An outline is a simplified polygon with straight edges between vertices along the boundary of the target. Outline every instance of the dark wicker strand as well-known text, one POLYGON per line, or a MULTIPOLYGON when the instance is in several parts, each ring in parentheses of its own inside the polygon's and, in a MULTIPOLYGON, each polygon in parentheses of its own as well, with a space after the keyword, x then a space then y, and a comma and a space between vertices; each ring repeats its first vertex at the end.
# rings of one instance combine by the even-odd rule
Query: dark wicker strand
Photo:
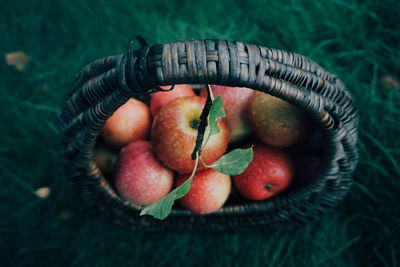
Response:
POLYGON ((77 75, 77 78, 74 85, 74 88, 78 89, 85 83, 89 80, 115 67, 122 54, 120 54, 99 59, 89 64, 82 68, 81 72, 77 75))

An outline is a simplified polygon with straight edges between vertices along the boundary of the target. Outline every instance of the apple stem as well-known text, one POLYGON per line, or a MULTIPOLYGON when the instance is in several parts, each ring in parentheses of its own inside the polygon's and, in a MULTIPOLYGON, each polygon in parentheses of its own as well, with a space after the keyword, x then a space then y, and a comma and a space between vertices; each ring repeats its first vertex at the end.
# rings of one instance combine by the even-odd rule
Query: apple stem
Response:
POLYGON ((208 83, 207 85, 208 95, 209 95, 212 101, 216 100, 214 98, 214 97, 213 93, 211 89, 211 87, 208 83))
POLYGON ((264 187, 267 191, 271 191, 271 185, 269 184, 265 185, 264 187))
POLYGON ((213 166, 211 165, 207 165, 203 160, 201 156, 199 157, 201 162, 203 165, 204 166, 207 168, 211 168, 213 166))
MULTIPOLYGON (((212 101, 212 103, 213 103, 215 99, 214 98, 211 88, 211 87, 208 83, 207 85, 208 95, 209 95, 212 101)), ((211 132, 210 131, 207 137, 205 143, 204 141, 202 147, 205 147, 211 136, 211 132)), ((205 165, 207 168, 212 167, 210 166, 208 167, 205 165)))
POLYGON ((197 151, 199 156, 200 154, 201 156, 202 145, 206 128, 208 124, 208 116, 213 102, 210 94, 208 94, 207 99, 200 116, 200 122, 198 128, 198 135, 197 135, 195 147, 193 151, 191 156, 192 160, 196 160, 197 151))
POLYGON ((190 123, 190 127, 194 129, 198 129, 199 125, 199 121, 195 120, 197 121, 191 121, 190 123))

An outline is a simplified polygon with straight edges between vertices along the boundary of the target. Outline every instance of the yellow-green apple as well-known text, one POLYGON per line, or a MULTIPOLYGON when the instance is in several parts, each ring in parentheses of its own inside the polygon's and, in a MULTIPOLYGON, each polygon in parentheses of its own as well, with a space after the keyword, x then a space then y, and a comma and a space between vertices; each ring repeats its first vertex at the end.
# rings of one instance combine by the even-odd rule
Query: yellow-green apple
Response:
MULTIPOLYGON (((206 100, 204 97, 196 96, 190 96, 177 99, 163 106, 159 111, 153 122, 151 133, 151 138, 155 154, 166 166, 180 173, 189 173, 193 170, 195 163, 191 156, 195 146, 195 142, 197 137, 200 120, 200 116, 206 100)), ((208 138, 208 141, 202 149, 201 156, 206 165, 210 165, 220 158, 226 151, 229 141, 229 128, 224 120, 222 119, 217 122, 221 132, 208 137, 210 131, 207 126, 204 138, 204 143, 208 138)), ((199 170, 205 168, 201 164, 199 170)))
MULTIPOLYGON (((206 214, 214 212, 221 208, 226 201, 231 190, 231 177, 212 169, 208 169, 196 173, 194 178, 193 178, 189 192, 182 198, 179 201, 184 207, 198 214, 206 214)), ((176 180, 176 186, 180 185, 188 179, 190 175, 181 175, 176 180)))
POLYGON ((111 117, 107 119, 101 130, 101 135, 106 143, 116 148, 121 148, 131 142, 136 140, 149 138, 148 137, 151 125, 151 118, 148 106, 142 102, 131 97, 127 102, 117 109, 111 117))
POLYGON ((138 205, 148 205, 156 202, 168 194, 172 187, 174 175, 173 171, 167 168, 156 159, 152 151, 150 142, 143 140, 137 140, 122 149, 115 167, 115 186, 120 195, 126 199, 138 205))
MULTIPOLYGON (((152 93, 150 101, 150 108, 151 114, 154 118, 161 107, 166 104, 178 98, 183 97, 190 96, 194 96, 195 94, 193 90, 189 85, 185 84, 179 84, 174 86, 173 90, 169 91, 152 93)), ((169 86, 159 86, 165 90, 171 87, 169 86)))
MULTIPOLYGON (((254 92, 254 90, 248 88, 238 87, 231 87, 225 86, 211 85, 211 89, 215 97, 220 96, 223 102, 223 104, 226 114, 226 118, 231 132, 230 139, 232 142, 236 142, 246 137, 252 131, 248 125, 246 115, 246 107, 250 99, 254 92)), ((201 90, 201 96, 207 96, 207 89, 206 87, 201 90)))
POLYGON ((251 98, 247 107, 247 113, 250 126, 260 140, 266 144, 277 147, 287 147, 297 143, 305 139, 309 134, 311 130, 311 119, 302 111, 285 101, 281 99, 262 92, 255 92, 251 98))
POLYGON ((285 189, 289 186, 293 178, 294 172, 294 167, 291 159, 288 154, 281 149, 268 146, 261 143, 255 143, 253 150, 253 159, 249 165, 243 173, 235 176, 233 176, 233 181, 236 188, 240 194, 249 199, 254 200, 262 200, 271 197, 285 189))

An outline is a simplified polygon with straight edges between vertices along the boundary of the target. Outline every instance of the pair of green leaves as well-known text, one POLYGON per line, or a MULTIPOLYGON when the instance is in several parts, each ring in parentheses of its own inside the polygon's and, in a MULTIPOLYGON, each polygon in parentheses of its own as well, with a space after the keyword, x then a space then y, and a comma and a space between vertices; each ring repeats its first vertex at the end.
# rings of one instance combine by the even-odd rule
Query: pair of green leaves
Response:
MULTIPOLYGON (((150 215, 158 219, 164 219, 170 214, 174 201, 184 196, 189 192, 191 183, 195 175, 200 157, 199 153, 196 153, 196 160, 194 169, 190 177, 181 185, 173 190, 163 198, 157 202, 146 207, 141 211, 140 215, 150 215)), ((205 167, 211 168, 228 175, 237 175, 242 173, 247 168, 253 157, 252 147, 247 149, 236 149, 231 151, 220 158, 220 159, 210 166, 205 167)), ((220 132, 218 125, 218 120, 226 116, 221 98, 217 97, 212 103, 209 113, 209 122, 210 132, 208 138, 211 136, 220 132)))

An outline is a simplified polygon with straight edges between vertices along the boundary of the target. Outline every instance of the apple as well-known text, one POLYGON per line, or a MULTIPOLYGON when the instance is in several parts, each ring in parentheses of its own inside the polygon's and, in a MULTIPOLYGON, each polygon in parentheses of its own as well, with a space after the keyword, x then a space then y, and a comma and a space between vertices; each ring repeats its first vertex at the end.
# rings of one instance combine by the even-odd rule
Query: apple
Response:
POLYGON ((122 149, 115 167, 115 186, 120 195, 126 199, 138 205, 148 205, 156 202, 168 194, 173 186, 173 181, 174 175, 173 171, 167 168, 158 161, 156 159, 152 151, 150 142, 143 140, 137 140, 122 149))
POLYGON ((305 113, 287 102, 278 98, 262 92, 255 92, 251 98, 247 107, 247 113, 250 126, 257 136, 263 143, 276 147, 287 147, 297 143, 305 139, 311 131, 312 121, 305 113))
MULTIPOLYGON (((206 100, 204 97, 196 96, 190 96, 177 99, 163 106, 159 111, 153 122, 151 133, 151 138, 154 151, 158 159, 162 161, 168 167, 180 173, 191 173, 196 162, 190 157, 195 147, 195 142, 197 137, 200 120, 200 116, 206 100)), ((220 158, 225 152, 228 146, 229 140, 229 128, 225 120, 221 119, 218 123, 220 132, 211 136, 202 151, 201 156, 206 165, 210 165, 220 158)), ((204 141, 206 141, 210 131, 207 126, 204 137, 204 141)), ((204 169, 204 166, 200 164, 199 169, 204 169)))
MULTIPOLYGON (((249 135, 251 131, 250 127, 248 125, 246 115, 246 109, 248 102, 253 94, 254 94, 254 90, 252 89, 241 87, 232 87, 215 85, 211 85, 211 89, 213 93, 214 97, 220 96, 223 102, 223 104, 226 114, 226 118, 231 132, 230 139, 233 143, 241 140, 249 135)), ((201 90, 201 96, 207 96, 207 86, 201 90)))
POLYGON ((319 169, 321 164, 321 158, 314 155, 308 154, 298 154, 294 156, 294 162, 296 171, 295 180, 295 186, 300 187, 309 183, 314 180, 319 169))
MULTIPOLYGON (((173 90, 169 91, 152 93, 150 101, 150 108, 151 114, 154 118, 161 107, 166 104, 178 98, 183 97, 190 96, 194 96, 195 94, 193 90, 189 85, 185 84, 179 84, 174 86, 173 90)), ((159 86, 165 90, 169 89, 172 86, 159 86)))
POLYGON ((101 135, 106 143, 116 148, 121 148, 131 142, 136 140, 149 138, 148 137, 150 131, 151 121, 150 112, 148 106, 142 102, 131 97, 126 103, 116 110, 112 116, 106 121, 101 130, 101 135))
POLYGON ((94 152, 94 160, 98 168, 106 175, 112 174, 114 167, 114 165, 116 161, 118 156, 118 152, 102 144, 98 145, 96 145, 94 152))
POLYGON ((290 148, 291 149, 297 154, 299 153, 302 154, 308 153, 307 154, 319 155, 319 156, 323 154, 325 150, 327 141, 326 140, 326 136, 320 131, 315 131, 315 132, 311 134, 308 138, 290 148))
POLYGON ((233 182, 239 193, 245 197, 252 200, 263 200, 271 197, 282 191, 288 187, 292 181, 294 173, 294 167, 291 159, 288 154, 281 149, 268 146, 261 143, 256 143, 253 148, 253 159, 243 173, 235 176, 233 176, 233 182))
MULTIPOLYGON (((196 172, 195 177, 193 178, 189 192, 182 198, 179 201, 181 205, 195 213, 202 214, 206 214, 214 212, 221 208, 226 201, 231 191, 231 177, 212 169, 208 169, 200 172, 196 172)), ((176 180, 176 186, 180 185, 188 179, 190 175, 188 174, 179 176, 176 180)))

